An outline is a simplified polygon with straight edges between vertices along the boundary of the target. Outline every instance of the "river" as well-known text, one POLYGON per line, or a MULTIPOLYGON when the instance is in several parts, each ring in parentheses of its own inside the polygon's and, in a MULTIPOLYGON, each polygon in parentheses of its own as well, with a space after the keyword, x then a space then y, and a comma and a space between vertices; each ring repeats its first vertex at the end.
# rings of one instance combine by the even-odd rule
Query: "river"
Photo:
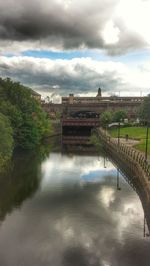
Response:
POLYGON ((36 154, 23 153, 15 155, 12 168, 7 175, 0 177, 0 266, 108 266, 150 266, 150 241, 148 235, 149 234, 147 223, 144 224, 144 214, 142 205, 138 195, 108 158, 101 153, 94 155, 89 153, 79 154, 70 153, 66 154, 51 151, 41 161, 36 154))

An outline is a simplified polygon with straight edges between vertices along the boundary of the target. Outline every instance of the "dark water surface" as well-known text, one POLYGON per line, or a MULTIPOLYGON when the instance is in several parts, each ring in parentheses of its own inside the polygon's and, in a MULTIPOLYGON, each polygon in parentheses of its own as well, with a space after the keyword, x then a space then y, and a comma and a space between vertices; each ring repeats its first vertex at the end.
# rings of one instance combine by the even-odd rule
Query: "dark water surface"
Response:
MULTIPOLYGON (((0 178, 0 266, 72 266, 135 266, 150 266, 150 242, 149 237, 143 237, 144 223, 144 214, 142 205, 138 196, 121 175, 117 183, 117 170, 110 161, 102 156, 81 155, 54 153, 52 152, 41 164, 35 155, 24 154, 17 156, 14 161, 14 167, 11 173, 0 178)), ((146 224, 145 232, 148 236, 148 228, 146 224)))

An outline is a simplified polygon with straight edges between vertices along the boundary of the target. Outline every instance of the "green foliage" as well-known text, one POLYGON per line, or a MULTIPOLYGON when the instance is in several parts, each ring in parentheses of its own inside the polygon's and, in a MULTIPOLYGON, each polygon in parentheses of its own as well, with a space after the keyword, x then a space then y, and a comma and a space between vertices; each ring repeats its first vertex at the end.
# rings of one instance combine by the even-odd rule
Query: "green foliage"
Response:
POLYGON ((11 158, 13 147, 13 132, 8 118, 1 113, 0 114, 0 167, 1 171, 2 169, 10 158, 11 158))
POLYGON ((40 104, 32 95, 32 91, 29 89, 23 86, 19 83, 14 82, 9 79, 0 79, 0 112, 4 114, 9 119, 13 132, 14 143, 15 147, 21 147, 25 149, 31 149, 40 144, 41 140, 46 136, 50 134, 52 130, 51 128, 51 124, 48 118, 47 114, 42 111, 40 104))
POLYGON ((0 112, 4 114, 9 120, 13 129, 13 135, 15 140, 19 139, 18 138, 18 130, 21 126, 23 122, 23 118, 21 112, 17 106, 13 105, 7 100, 8 101, 2 100, 0 106, 0 112))
POLYGON ((60 120, 61 116, 61 113, 60 112, 56 112, 56 119, 60 120))
POLYGON ((90 138, 90 144, 94 145, 98 150, 99 150, 99 149, 102 145, 101 146, 100 140, 96 134, 94 133, 93 133, 90 138))
POLYGON ((102 113, 100 117, 101 122, 103 126, 105 126, 109 124, 110 122, 111 124, 112 118, 112 113, 108 111, 106 111, 102 113))
POLYGON ((146 97, 145 98, 140 110, 140 116, 142 119, 150 122, 150 95, 149 95, 146 97))
POLYGON ((123 121, 126 117, 127 119, 127 113, 123 110, 118 110, 120 111, 116 111, 113 116, 113 120, 114 122, 118 122, 123 121))
POLYGON ((127 118, 127 114, 124 110, 121 110, 117 111, 113 114, 112 112, 108 111, 103 112, 101 116, 100 115, 101 124, 104 126, 106 126, 112 122, 117 122, 124 121, 125 118, 127 118))

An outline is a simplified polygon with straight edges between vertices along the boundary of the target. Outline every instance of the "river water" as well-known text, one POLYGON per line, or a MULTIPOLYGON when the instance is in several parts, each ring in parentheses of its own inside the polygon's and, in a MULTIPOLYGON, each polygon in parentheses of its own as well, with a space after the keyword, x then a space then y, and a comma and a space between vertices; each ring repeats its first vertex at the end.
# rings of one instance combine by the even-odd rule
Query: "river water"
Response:
MULTIPOLYGON (((144 237, 143 233, 144 227, 144 214, 141 202, 137 194, 120 173, 118 178, 118 171, 108 158, 101 154, 93 156, 89 154, 79 155, 73 153, 63 154, 60 152, 50 152, 44 160, 39 160, 35 154, 19 154, 15 156, 12 168, 8 174, 0 177, 0 266, 91 266, 150 266, 150 242, 149 237, 144 237)), ((145 223, 145 235, 148 236, 148 227, 145 223)))

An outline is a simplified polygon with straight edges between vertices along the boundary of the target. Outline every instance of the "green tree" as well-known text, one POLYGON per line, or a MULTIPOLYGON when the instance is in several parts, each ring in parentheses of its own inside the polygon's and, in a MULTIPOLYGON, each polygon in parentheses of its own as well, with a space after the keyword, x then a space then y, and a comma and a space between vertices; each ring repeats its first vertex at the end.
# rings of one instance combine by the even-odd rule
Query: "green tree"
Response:
POLYGON ((21 147, 25 149, 31 149, 40 144, 41 140, 46 136, 50 135, 52 129, 50 121, 46 113, 42 109, 39 102, 33 97, 31 89, 25 87, 19 83, 14 82, 9 79, 0 79, 0 112, 9 118, 13 131, 14 142, 16 147, 21 147))
POLYGON ((13 129, 13 136, 15 140, 15 146, 16 146, 20 143, 18 142, 19 136, 19 130, 21 127, 23 123, 23 119, 21 110, 16 106, 11 104, 8 100, 6 101, 2 100, 4 101, 1 101, 0 108, 0 112, 4 114, 6 116, 7 116, 10 122, 13 129))
POLYGON ((13 131, 8 118, 2 114, 0 112, 0 169, 2 169, 5 165, 7 162, 11 157, 13 150, 13 131))
POLYGON ((56 119, 60 120, 61 116, 61 113, 60 112, 56 112, 56 119))
POLYGON ((113 116, 113 121, 115 122, 119 122, 124 121, 125 118, 127 118, 127 114, 126 111, 122 110, 118 110, 120 111, 116 111, 113 116))
POLYGON ((150 122, 150 95, 149 95, 146 97, 145 98, 140 110, 140 116, 143 120, 148 121, 150 122))
POLYGON ((110 122, 111 124, 112 118, 112 113, 108 111, 105 111, 105 112, 101 114, 100 119, 102 125, 105 126, 107 126, 110 122))

